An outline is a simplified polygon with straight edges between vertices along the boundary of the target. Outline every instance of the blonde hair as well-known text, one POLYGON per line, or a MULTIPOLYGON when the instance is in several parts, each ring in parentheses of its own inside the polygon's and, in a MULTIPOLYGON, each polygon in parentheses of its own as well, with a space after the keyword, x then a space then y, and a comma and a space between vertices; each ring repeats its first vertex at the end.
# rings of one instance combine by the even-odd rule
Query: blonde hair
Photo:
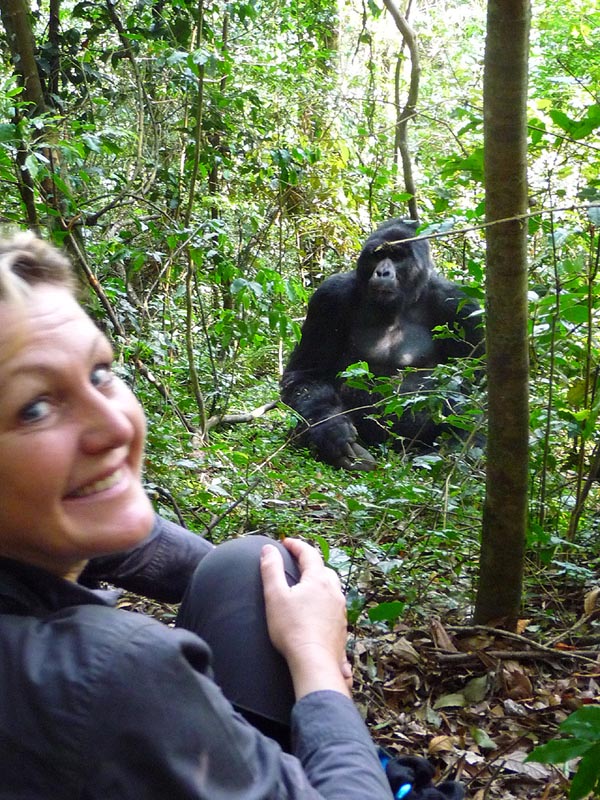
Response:
POLYGON ((5 238, 0 238, 0 301, 10 301, 25 302, 33 285, 47 283, 64 287, 75 294, 77 285, 71 264, 67 257, 56 248, 42 240, 31 232, 19 232, 5 238))

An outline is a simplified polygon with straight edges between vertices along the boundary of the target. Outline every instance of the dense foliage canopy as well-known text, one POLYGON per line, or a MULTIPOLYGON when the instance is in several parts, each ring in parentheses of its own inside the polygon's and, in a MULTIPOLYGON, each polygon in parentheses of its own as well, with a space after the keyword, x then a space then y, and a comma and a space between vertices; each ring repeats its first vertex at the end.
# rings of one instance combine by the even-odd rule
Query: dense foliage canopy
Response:
MULTIPOLYGON (((419 623, 434 612, 452 621, 464 620, 472 608, 484 486, 482 461, 459 452, 437 452, 408 459, 388 452, 379 471, 355 477, 318 464, 285 443, 292 416, 281 406, 261 408, 278 400, 278 381, 313 287, 336 270, 351 268, 366 234, 388 216, 409 214, 407 175, 399 138, 404 128, 418 214, 440 270, 484 302, 483 74, 484 0, 422 0, 406 12, 418 51, 406 46, 387 9, 374 2, 242 0, 228 3, 149 0, 34 2, 28 16, 33 63, 41 81, 38 94, 27 79, 24 32, 16 23, 21 3, 0 0, 3 30, 0 70, 0 178, 3 187, 2 222, 39 228, 71 252, 85 286, 85 301, 116 342, 119 369, 135 387, 149 418, 147 483, 160 511, 215 539, 261 528, 278 534, 301 534, 317 540, 347 582, 351 620, 359 626, 392 626, 399 617, 419 623), (406 115, 407 92, 417 77, 419 99, 406 115)), ((598 564, 598 486, 600 447, 597 437, 600 216, 600 162, 600 15, 593 0, 537 1, 533 4, 528 115, 529 200, 530 492, 525 606, 535 631, 549 623, 565 629, 581 614, 581 595, 594 580, 598 564)), ((465 429, 479 424, 483 391, 464 413, 465 429)))

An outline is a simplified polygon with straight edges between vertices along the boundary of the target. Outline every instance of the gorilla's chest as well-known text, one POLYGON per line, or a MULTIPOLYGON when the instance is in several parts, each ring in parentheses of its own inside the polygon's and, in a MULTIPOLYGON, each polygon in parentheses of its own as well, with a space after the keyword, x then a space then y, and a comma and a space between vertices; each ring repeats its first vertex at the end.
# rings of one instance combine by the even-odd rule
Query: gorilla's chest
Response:
POLYGON ((356 325, 351 332, 348 344, 347 363, 366 360, 371 371, 377 375, 389 375, 404 367, 428 367, 436 363, 435 354, 435 345, 429 328, 423 323, 415 321, 394 320, 385 324, 380 322, 363 320, 361 324, 356 325))

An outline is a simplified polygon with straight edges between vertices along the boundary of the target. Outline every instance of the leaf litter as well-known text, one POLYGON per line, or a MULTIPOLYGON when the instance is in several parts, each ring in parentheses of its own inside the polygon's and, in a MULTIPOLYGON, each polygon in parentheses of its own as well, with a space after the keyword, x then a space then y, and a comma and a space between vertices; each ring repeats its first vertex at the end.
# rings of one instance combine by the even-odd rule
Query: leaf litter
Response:
POLYGON ((554 800, 568 797, 568 767, 566 773, 551 765, 524 762, 534 746, 555 736, 559 724, 578 706, 600 703, 600 640, 581 649, 574 640, 568 650, 557 641, 554 646, 542 645, 526 633, 516 634, 481 626, 445 626, 439 618, 432 618, 428 629, 399 623, 390 631, 357 629, 352 644, 355 674, 355 696, 377 743, 397 754, 409 752, 429 758, 436 767, 439 780, 454 779, 464 782, 468 799, 489 800, 493 798, 554 800))

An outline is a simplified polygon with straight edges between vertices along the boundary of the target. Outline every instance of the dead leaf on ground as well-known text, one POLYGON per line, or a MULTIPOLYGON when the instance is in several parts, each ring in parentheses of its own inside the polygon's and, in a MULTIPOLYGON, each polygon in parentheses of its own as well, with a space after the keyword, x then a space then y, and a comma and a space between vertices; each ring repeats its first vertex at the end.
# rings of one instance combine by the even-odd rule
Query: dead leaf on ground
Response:
POLYGON ((457 737, 453 736, 442 735, 431 738, 428 747, 428 752, 430 755, 436 753, 445 751, 450 752, 454 751, 457 744, 459 743, 457 737))
POLYGON ((458 649, 449 635, 443 626, 440 620, 436 618, 432 618, 430 622, 430 629, 433 640, 437 649, 449 652, 458 652, 458 649))
POLYGON ((597 609, 599 605, 598 600, 600 593, 600 587, 596 587, 585 595, 584 600, 584 612, 586 615, 590 615, 597 609))

